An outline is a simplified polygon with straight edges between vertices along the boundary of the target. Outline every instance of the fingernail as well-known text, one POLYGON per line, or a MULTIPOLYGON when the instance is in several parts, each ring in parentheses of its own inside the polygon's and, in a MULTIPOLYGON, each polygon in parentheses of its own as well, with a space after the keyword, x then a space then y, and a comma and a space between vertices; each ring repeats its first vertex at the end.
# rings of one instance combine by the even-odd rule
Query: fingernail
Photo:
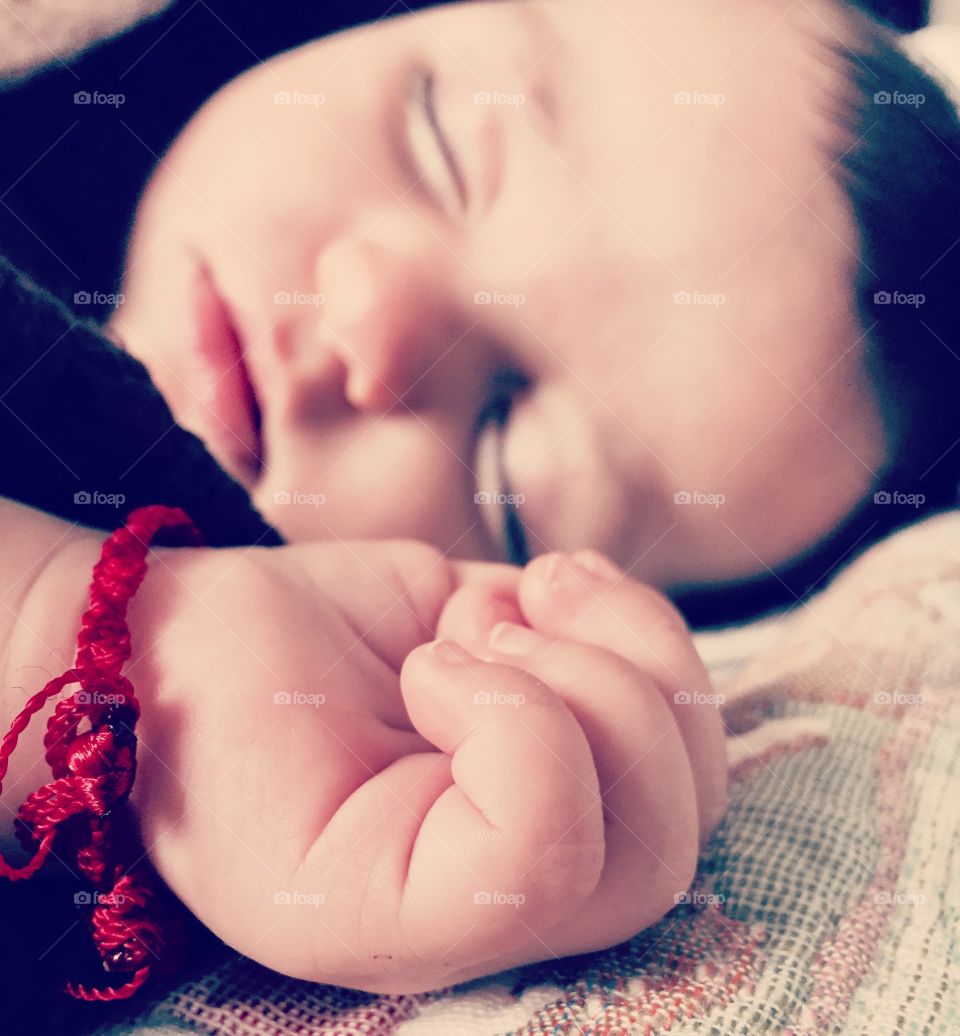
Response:
POLYGON ((498 653, 510 655, 525 655, 543 647, 543 640, 538 634, 526 627, 506 621, 502 621, 493 626, 488 636, 488 645, 498 653))
POLYGON ((587 569, 596 576, 612 581, 617 581, 623 578, 625 573, 606 556, 595 550, 582 550, 574 553, 573 557, 579 565, 587 569))
POLYGON ((550 590, 560 593, 582 593, 586 590, 607 584, 608 580, 578 562, 572 555, 557 554, 550 558, 545 574, 546 583, 550 590))
POLYGON ((443 664, 463 665, 475 661, 474 656, 459 644, 454 641, 438 639, 429 644, 429 649, 434 657, 443 664))

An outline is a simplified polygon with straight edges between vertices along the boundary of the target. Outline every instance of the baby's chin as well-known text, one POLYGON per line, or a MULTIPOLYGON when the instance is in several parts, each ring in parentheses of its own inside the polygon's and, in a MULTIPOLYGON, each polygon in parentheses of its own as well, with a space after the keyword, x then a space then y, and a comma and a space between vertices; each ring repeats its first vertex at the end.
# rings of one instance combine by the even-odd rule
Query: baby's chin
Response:
POLYGON ((122 331, 122 322, 119 316, 119 309, 112 311, 107 321, 100 328, 101 333, 118 348, 125 352, 130 352, 124 335, 122 331))
POLYGON ((138 331, 130 320, 123 304, 110 314, 106 322, 100 326, 100 333, 119 349, 136 359, 146 367, 155 386, 160 389, 148 351, 138 331))

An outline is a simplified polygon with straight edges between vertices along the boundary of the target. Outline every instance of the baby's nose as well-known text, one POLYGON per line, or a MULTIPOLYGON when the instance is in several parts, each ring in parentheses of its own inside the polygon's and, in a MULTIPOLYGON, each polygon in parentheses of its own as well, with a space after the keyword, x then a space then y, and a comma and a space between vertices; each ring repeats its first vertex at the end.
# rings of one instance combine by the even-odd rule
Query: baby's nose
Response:
POLYGON ((386 411, 400 404, 410 405, 409 398, 441 356, 437 340, 436 311, 441 303, 421 268, 390 245, 368 238, 334 243, 320 254, 315 265, 315 287, 324 297, 324 305, 318 309, 320 345, 336 354, 346 369, 345 396, 355 409, 366 411, 386 411))

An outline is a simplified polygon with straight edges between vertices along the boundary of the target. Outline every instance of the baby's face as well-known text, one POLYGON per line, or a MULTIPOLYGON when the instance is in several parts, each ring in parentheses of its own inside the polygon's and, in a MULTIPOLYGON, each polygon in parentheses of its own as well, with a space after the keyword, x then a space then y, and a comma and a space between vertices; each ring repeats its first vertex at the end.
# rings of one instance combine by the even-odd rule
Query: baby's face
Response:
POLYGON ((841 24, 830 6, 750 3, 523 0, 457 4, 356 29, 281 55, 232 82, 202 108, 158 167, 137 215, 114 332, 146 363, 179 420, 200 435, 287 539, 413 536, 460 557, 504 558, 503 497, 513 493, 531 554, 592 545, 631 567, 635 576, 661 586, 749 576, 791 558, 826 534, 865 495, 884 456, 879 414, 863 364, 865 341, 854 310, 855 227, 829 169, 842 144, 824 115, 841 86, 816 37, 836 40, 841 24), (513 374, 513 407, 489 405, 513 374))

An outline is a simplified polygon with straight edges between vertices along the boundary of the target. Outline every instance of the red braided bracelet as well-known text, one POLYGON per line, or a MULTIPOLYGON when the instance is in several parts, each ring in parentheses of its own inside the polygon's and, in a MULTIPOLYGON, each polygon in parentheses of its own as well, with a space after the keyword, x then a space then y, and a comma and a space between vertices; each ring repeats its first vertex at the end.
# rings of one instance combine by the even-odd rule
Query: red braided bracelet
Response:
POLYGON ((67 853, 93 887, 91 893, 74 896, 84 911, 105 971, 129 976, 122 985, 94 989, 68 983, 65 991, 81 1000, 115 1000, 130 997, 153 974, 172 971, 182 950, 182 916, 169 892, 161 887, 139 844, 116 826, 136 775, 136 737, 134 731, 140 710, 133 686, 120 673, 132 650, 126 619, 127 607, 146 573, 149 544, 161 529, 180 528, 188 543, 199 546, 201 536, 183 510, 157 505, 132 510, 125 525, 108 536, 93 572, 88 608, 81 621, 75 665, 30 698, 0 743, 0 789, 20 735, 47 701, 75 682, 80 688, 58 703, 48 723, 43 745, 54 779, 28 797, 18 811, 14 830, 25 849, 37 848, 29 862, 15 869, 0 854, 0 875, 15 880, 30 878, 39 870, 55 845, 67 853), (88 718, 90 728, 80 733, 79 724, 88 718))

